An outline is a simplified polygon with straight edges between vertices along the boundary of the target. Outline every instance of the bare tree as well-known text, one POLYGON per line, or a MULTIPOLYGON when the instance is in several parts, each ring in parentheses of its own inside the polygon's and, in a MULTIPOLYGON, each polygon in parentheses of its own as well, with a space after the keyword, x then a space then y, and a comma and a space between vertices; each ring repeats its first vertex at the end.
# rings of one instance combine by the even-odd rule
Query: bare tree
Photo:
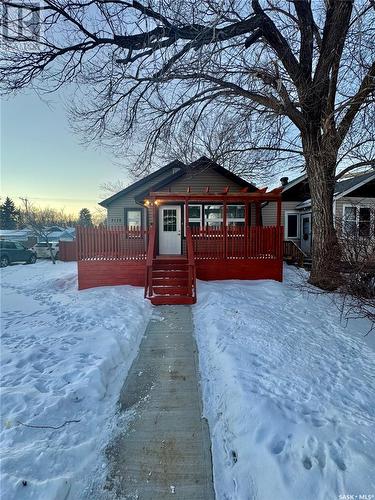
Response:
POLYGON ((56 218, 57 212, 54 210, 49 208, 41 209, 32 205, 27 198, 21 198, 23 208, 22 206, 23 219, 26 226, 33 230, 33 232, 41 241, 45 242, 49 251, 52 263, 55 264, 56 260, 49 240, 50 226, 57 224, 58 219, 56 218))
POLYGON ((342 250, 341 255, 341 268, 339 293, 344 297, 343 310, 347 316, 362 317, 369 319, 375 328, 375 210, 374 206, 364 206, 359 204, 350 206, 350 217, 336 220, 336 224, 339 243, 342 250))
POLYGON ((264 164, 273 151, 275 159, 291 154, 301 158, 308 174, 314 217, 313 264, 310 281, 323 288, 331 286, 333 270, 332 248, 339 249, 333 221, 332 203, 338 163, 354 156, 360 146, 364 158, 356 163, 375 164, 371 144, 374 132, 373 101, 375 86, 374 37, 374 0, 318 0, 314 3, 307 0, 252 0, 251 5, 244 0, 149 0, 146 5, 136 0, 64 1, 42 0, 39 7, 15 0, 2 2, 9 9, 17 7, 43 14, 43 30, 37 50, 30 50, 28 43, 35 42, 34 38, 10 29, 5 37, 9 49, 0 63, 0 75, 5 91, 12 92, 32 84, 52 92, 71 82, 79 85, 78 108, 72 108, 74 124, 84 130, 87 138, 112 145, 121 155, 142 138, 145 145, 138 168, 148 169, 147 159, 155 155, 160 139, 181 130, 186 113, 194 113, 195 124, 210 112, 229 113, 240 132, 247 129, 249 138, 257 122, 269 123, 271 140, 258 143, 253 155, 266 151, 264 164))

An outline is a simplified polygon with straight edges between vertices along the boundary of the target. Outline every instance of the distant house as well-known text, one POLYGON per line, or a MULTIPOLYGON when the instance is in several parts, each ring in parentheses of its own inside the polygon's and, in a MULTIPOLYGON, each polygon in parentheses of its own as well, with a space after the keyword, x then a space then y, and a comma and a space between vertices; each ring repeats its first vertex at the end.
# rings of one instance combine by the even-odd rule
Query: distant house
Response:
POLYGON ((48 233, 48 239, 50 242, 63 241, 73 241, 75 238, 75 232, 69 231, 66 229, 64 230, 52 231, 48 233))
POLYGON ((24 229, 8 230, 0 229, 0 239, 3 240, 19 241, 21 243, 27 248, 31 248, 38 241, 32 230, 28 229, 24 229))
MULTIPOLYGON (((44 238, 36 236, 32 229, 24 228, 26 229, 6 230, 0 230, 0 239, 5 240, 18 241, 28 248, 32 247, 35 243, 43 241, 44 243, 44 238)), ((75 238, 75 228, 68 228, 64 229, 57 226, 52 226, 48 228, 48 238, 50 242, 65 241, 73 241, 75 238)))
MULTIPOLYGON (((375 233, 375 220, 374 216, 375 206, 375 171, 364 173, 343 178, 336 183, 333 206, 335 222, 345 229, 356 227, 362 237, 367 237, 375 233)), ((299 246, 305 254, 309 255, 311 251, 312 237, 312 221, 313 213, 311 207, 310 191, 307 176, 303 175, 289 182, 287 178, 281 179, 283 187, 282 195, 283 217, 285 240, 293 242, 299 246)), ((263 223, 267 223, 275 217, 269 207, 263 207, 263 223)))

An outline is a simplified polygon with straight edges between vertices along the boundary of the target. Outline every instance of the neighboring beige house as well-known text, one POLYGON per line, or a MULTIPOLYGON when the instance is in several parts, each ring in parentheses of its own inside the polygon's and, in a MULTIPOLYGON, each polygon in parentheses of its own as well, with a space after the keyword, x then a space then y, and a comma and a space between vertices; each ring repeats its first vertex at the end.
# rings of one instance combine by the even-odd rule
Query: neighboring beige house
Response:
MULTIPOLYGON (((335 221, 341 222, 344 228, 358 227, 359 234, 364 237, 368 237, 375 232, 375 172, 371 171, 362 174, 345 177, 336 183, 333 206, 335 221)), ((312 215, 310 193, 306 174, 288 182, 287 178, 281 179, 284 188, 282 193, 283 205, 283 211, 282 218, 284 226, 285 241, 292 241, 300 247, 305 254, 309 255, 311 251, 312 233, 311 229, 312 215)), ((271 208, 263 207, 263 225, 275 216, 271 208)))

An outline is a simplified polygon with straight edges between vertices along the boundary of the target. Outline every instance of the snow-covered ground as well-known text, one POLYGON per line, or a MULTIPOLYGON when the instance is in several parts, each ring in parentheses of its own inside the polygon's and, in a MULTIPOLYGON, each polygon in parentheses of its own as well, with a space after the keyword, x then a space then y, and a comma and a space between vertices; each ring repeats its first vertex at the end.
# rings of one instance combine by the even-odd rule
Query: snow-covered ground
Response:
POLYGON ((374 332, 363 338, 369 327, 364 321, 351 321, 347 327, 340 323, 339 313, 328 296, 304 294, 291 283, 301 280, 292 268, 287 268, 285 283, 265 281, 198 282, 198 304, 193 307, 203 389, 204 411, 209 423, 213 449, 214 481, 218 500, 338 500, 348 494, 369 500, 375 498, 375 368, 374 332))
POLYGON ((1 336, 1 421, 2 461, 1 496, 4 500, 21 499, 53 500, 70 498, 75 500, 85 495, 85 490, 93 477, 105 476, 105 461, 101 452, 108 440, 115 423, 116 402, 127 372, 134 358, 151 311, 151 305, 143 299, 143 289, 131 287, 105 287, 78 292, 76 280, 76 263, 58 263, 54 266, 46 260, 33 265, 19 265, 1 269, 2 292, 1 301, 2 317, 1 336), (43 426, 47 428, 32 428, 20 424, 43 426), (46 426, 61 427, 53 430, 46 426))

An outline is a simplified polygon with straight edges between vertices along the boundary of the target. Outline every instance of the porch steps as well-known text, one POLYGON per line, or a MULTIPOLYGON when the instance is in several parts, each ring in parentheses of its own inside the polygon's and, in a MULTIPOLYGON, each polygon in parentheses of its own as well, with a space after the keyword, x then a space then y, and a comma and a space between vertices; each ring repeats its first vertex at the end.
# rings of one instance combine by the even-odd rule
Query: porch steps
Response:
POLYGON ((155 296, 150 299, 152 304, 155 305, 177 305, 192 304, 196 301, 191 297, 185 296, 155 296))
POLYGON ((196 301, 188 287, 189 275, 187 259, 172 259, 154 259, 152 267, 152 295, 149 299, 153 305, 193 304, 196 301))
POLYGON ((303 266, 305 270, 310 271, 311 271, 312 265, 312 261, 311 257, 305 257, 303 261, 303 266))

